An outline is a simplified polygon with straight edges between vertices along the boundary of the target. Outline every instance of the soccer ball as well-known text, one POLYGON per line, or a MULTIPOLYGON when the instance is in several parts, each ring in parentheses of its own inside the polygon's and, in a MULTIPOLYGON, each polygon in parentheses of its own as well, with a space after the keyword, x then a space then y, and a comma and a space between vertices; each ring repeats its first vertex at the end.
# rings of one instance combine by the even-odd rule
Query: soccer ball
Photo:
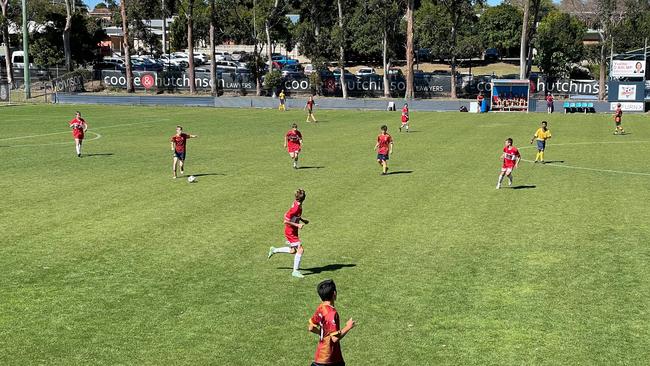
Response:
POLYGON ((193 183, 197 181, 197 178, 194 176, 192 175, 187 178, 188 183, 193 183))

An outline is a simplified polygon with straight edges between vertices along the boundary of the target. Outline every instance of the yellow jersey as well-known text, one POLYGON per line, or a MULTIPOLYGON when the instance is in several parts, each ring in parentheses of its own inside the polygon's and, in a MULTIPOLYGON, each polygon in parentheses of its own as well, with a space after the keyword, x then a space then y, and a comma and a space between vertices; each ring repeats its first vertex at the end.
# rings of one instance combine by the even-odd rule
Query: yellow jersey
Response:
POLYGON ((536 140, 542 141, 546 141, 547 139, 551 138, 551 133, 549 129, 548 128, 545 132, 541 126, 535 133, 534 138, 535 136, 536 140))
POLYGON ((279 97, 279 99, 285 99, 285 95, 284 92, 280 92, 279 97))

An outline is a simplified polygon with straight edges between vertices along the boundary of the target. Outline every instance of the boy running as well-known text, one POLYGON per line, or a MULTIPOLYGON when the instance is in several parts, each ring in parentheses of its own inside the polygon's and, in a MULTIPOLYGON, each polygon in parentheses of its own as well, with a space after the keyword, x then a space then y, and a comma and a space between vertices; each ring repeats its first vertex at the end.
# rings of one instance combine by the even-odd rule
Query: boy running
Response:
POLYGON ((317 121, 314 115, 313 110, 315 103, 313 96, 309 96, 309 97, 304 109, 306 109, 308 113, 307 119, 306 122, 310 122, 310 118, 314 122, 316 123, 317 121))
POLYGON ((76 152, 78 157, 82 157, 81 156, 82 143, 86 132, 88 128, 86 121, 81 117, 81 112, 77 111, 74 118, 69 123, 69 127, 72 128, 73 138, 74 136, 76 152))
POLYGON ((409 132, 409 112, 408 105, 409 104, 405 103, 402 109, 401 121, 401 125, 399 128, 400 133, 404 127, 405 128, 407 133, 409 132))
POLYGON ((171 146, 171 150, 174 152, 173 157, 173 178, 176 179, 177 177, 177 164, 180 168, 180 174, 183 175, 184 173, 184 162, 186 155, 186 145, 187 139, 192 138, 196 138, 199 136, 184 133, 182 126, 178 125, 176 127, 176 134, 170 138, 171 146))
POLYGON ((621 135, 625 134, 625 132, 622 126, 622 116, 623 112, 620 103, 618 103, 614 113, 615 127, 614 135, 620 134, 621 135))
POLYGON ((345 363, 343 359, 340 345, 340 341, 351 329, 355 327, 356 323, 353 319, 349 319, 343 329, 340 329, 340 321, 338 313, 334 306, 337 296, 336 286, 333 280, 325 280, 317 285, 317 291, 322 302, 317 308, 309 322, 308 330, 313 333, 319 335, 319 340, 316 352, 315 351, 314 361, 310 366, 344 366, 345 363))
POLYGON ((535 163, 539 161, 544 164, 544 153, 546 141, 552 137, 550 131, 547 127, 547 121, 541 121, 541 128, 538 128, 530 142, 531 145, 536 139, 537 143, 537 147, 538 151, 535 159, 535 163))
POLYGON ((377 161, 382 167, 382 175, 387 175, 389 155, 392 154, 393 146, 392 136, 387 133, 387 126, 383 125, 381 128, 381 133, 377 138, 377 142, 374 149, 377 151, 377 161))
POLYGON ((286 133, 284 141, 284 146, 287 150, 293 162, 293 168, 298 170, 298 159, 301 149, 303 141, 302 140, 302 135, 298 129, 297 124, 293 123, 291 129, 286 133))
POLYGON ((278 108, 279 111, 286 111, 286 105, 285 107, 286 100, 286 96, 283 89, 280 93, 279 96, 279 100, 280 104, 278 108))
POLYGON ((299 237, 298 232, 304 225, 309 223, 309 221, 302 218, 302 205, 306 197, 305 191, 301 189, 298 189, 295 194, 295 200, 292 206, 285 214, 284 219, 286 243, 288 246, 278 248, 270 247, 268 254, 269 260, 275 253, 282 253, 295 254, 292 275, 294 277, 301 278, 305 277, 299 271, 301 259, 304 250, 299 237))
POLYGON ((503 163, 496 187, 496 189, 500 189, 504 176, 508 176, 508 185, 511 186, 513 181, 512 171, 517 168, 519 162, 521 158, 519 152, 517 148, 513 146, 513 142, 512 138, 507 138, 505 141, 505 145, 503 149, 503 153, 501 156, 503 163))

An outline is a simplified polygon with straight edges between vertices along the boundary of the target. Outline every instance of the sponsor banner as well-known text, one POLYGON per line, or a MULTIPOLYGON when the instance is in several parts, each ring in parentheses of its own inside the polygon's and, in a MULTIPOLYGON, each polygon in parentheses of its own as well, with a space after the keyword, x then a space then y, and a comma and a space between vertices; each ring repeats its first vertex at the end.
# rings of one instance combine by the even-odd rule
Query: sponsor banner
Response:
MULTIPOLYGON (((384 83, 383 76, 377 75, 370 75, 359 77, 350 75, 346 77, 345 82, 347 89, 349 95, 357 97, 380 97, 384 95, 384 83)), ((446 95, 450 94, 451 90, 451 77, 427 74, 416 74, 414 80, 414 91, 416 97, 428 97, 446 95)), ((290 92, 308 92, 312 90, 310 80, 306 77, 299 77, 297 78, 286 78, 283 82, 283 88, 290 92)), ((331 76, 323 79, 322 82, 321 94, 328 96, 342 96, 340 78, 331 76)), ((406 88, 406 80, 401 76, 390 76, 388 84, 392 96, 404 96, 406 88)))
POLYGON ((629 82, 609 81, 608 84, 611 92, 608 96, 608 101, 612 102, 619 101, 634 101, 639 102, 644 100, 646 92, 645 89, 645 82, 629 82))
MULTIPOLYGON (((168 90, 189 89, 190 79, 187 73, 183 72, 157 72, 133 71, 133 77, 134 85, 136 89, 151 89, 168 90)), ((244 90, 251 91, 255 90, 256 86, 255 80, 250 74, 246 73, 239 74, 233 73, 218 73, 217 78, 219 88, 225 90, 244 90)), ((126 88, 126 75, 120 71, 108 70, 103 70, 101 79, 103 84, 108 87, 126 88)), ((211 89, 212 83, 209 73, 196 72, 194 78, 196 89, 211 89)))
MULTIPOLYGON (((644 112, 644 102, 620 102, 622 111, 640 112, 644 112)), ((616 102, 611 102, 610 105, 610 111, 615 111, 618 103, 616 102)))
MULTIPOLYGON (((588 95, 595 96, 599 94, 600 90, 599 80, 585 80, 563 79, 549 79, 541 77, 536 81, 531 81, 531 94, 534 94, 538 98, 543 97, 548 91, 555 95, 588 95)), ((607 91, 607 85, 606 87, 606 93, 607 91)))
POLYGON ((0 84, 0 102, 9 102, 10 100, 10 89, 8 84, 3 82, 1 83, 0 84))
POLYGON ((65 75, 59 78, 52 80, 52 88, 54 92, 81 92, 85 91, 84 84, 84 77, 80 74, 73 73, 71 74, 65 75))
POLYGON ((646 64, 645 60, 613 60, 611 67, 611 77, 644 77, 645 73, 646 64))

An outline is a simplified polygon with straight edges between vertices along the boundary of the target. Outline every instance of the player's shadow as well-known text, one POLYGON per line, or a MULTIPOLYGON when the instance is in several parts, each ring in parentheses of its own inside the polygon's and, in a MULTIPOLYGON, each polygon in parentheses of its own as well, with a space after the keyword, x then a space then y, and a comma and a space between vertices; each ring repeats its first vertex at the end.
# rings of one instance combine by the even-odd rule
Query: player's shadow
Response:
POLYGON ((536 185, 519 185, 517 186, 513 186, 509 188, 517 190, 522 189, 535 189, 536 187, 536 185))
POLYGON ((88 157, 98 157, 111 156, 115 155, 112 153, 92 153, 88 154, 85 154, 81 156, 88 157))
POLYGON ((297 170, 308 169, 323 169, 326 167, 324 166, 301 166, 297 168, 299 169, 297 170))
POLYGON ((219 173, 201 173, 197 174, 193 174, 193 176, 197 177, 210 176, 225 176, 225 174, 219 173))
POLYGON ((403 170, 401 171, 390 171, 386 174, 389 175, 408 174, 414 173, 413 172, 413 170, 403 170))
MULTIPOLYGON (((302 269, 303 273, 305 276, 317 274, 324 272, 328 272, 337 271, 343 268, 347 268, 356 267, 356 264, 331 264, 319 267, 306 268, 302 269)), ((278 267, 278 269, 290 269, 292 268, 286 267, 278 267)))
POLYGON ((411 130, 407 132, 403 132, 406 134, 415 133, 419 133, 423 131, 417 130, 411 130))
POLYGON ((563 160, 554 160, 556 161, 550 160, 552 161, 547 161, 543 162, 543 164, 547 164, 560 163, 565 163, 565 161, 563 160))

